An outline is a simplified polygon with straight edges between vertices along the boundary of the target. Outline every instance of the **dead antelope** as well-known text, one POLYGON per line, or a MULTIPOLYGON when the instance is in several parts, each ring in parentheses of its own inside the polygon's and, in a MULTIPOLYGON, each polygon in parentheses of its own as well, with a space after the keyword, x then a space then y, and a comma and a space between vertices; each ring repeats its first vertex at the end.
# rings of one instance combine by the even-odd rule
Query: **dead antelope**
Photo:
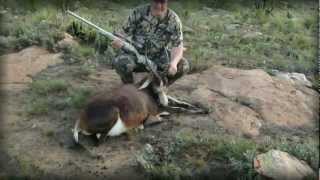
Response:
POLYGON ((160 121, 160 115, 164 115, 167 113, 160 113, 157 101, 156 102, 157 96, 150 86, 151 80, 148 78, 141 81, 140 89, 138 85, 123 85, 113 91, 105 97, 102 95, 98 95, 92 98, 80 114, 80 118, 77 120, 73 131, 74 139, 78 144, 79 140, 78 135, 80 132, 85 135, 95 135, 98 139, 103 134, 109 136, 117 136, 129 130, 130 129, 139 127, 143 129, 143 125, 149 116, 156 116, 160 121))

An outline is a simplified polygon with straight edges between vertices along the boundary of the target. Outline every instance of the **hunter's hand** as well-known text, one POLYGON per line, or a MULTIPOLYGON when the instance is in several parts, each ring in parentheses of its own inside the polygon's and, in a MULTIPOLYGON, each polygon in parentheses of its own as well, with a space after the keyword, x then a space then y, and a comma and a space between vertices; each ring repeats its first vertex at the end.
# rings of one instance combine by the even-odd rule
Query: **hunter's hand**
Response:
POLYGON ((168 75, 170 76, 174 76, 177 72, 177 65, 175 63, 171 63, 169 64, 168 75))
POLYGON ((115 40, 111 43, 111 44, 113 48, 120 49, 122 48, 124 44, 121 40, 117 39, 115 40))

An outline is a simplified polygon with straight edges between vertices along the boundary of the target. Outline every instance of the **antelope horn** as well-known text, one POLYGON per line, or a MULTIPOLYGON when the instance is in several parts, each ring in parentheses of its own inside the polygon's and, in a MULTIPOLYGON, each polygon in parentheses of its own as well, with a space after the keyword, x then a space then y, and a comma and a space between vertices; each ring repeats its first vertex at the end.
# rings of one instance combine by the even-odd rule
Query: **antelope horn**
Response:
POLYGON ((179 100, 173 97, 168 95, 168 99, 172 101, 174 103, 175 103, 179 105, 183 105, 188 107, 197 108, 195 106, 191 104, 184 101, 179 100))
POLYGON ((182 107, 172 106, 168 106, 165 108, 169 109, 174 110, 178 112, 182 112, 194 114, 206 114, 207 112, 203 110, 198 108, 196 109, 189 109, 182 107))
POLYGON ((144 82, 138 89, 140 90, 146 88, 152 81, 152 76, 149 76, 144 82))
POLYGON ((75 142, 78 143, 79 141, 78 142, 78 137, 80 130, 79 126, 80 120, 78 119, 75 124, 75 126, 73 130, 73 134, 75 142))

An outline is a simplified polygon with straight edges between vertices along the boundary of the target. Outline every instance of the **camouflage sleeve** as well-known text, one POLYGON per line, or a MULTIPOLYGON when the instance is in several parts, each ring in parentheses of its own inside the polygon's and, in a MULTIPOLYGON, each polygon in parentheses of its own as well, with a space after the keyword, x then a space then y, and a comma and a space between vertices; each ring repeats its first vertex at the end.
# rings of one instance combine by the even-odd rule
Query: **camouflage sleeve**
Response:
POLYGON ((139 13, 137 13, 137 9, 134 9, 130 14, 127 20, 123 26, 122 25, 122 30, 126 35, 130 36, 134 35, 133 34, 134 29, 136 29, 137 21, 139 17, 138 18, 139 13))
POLYGON ((173 17, 172 23, 169 24, 172 24, 172 33, 170 38, 171 44, 174 47, 178 47, 183 41, 183 37, 182 24, 180 19, 175 13, 174 19, 173 17))

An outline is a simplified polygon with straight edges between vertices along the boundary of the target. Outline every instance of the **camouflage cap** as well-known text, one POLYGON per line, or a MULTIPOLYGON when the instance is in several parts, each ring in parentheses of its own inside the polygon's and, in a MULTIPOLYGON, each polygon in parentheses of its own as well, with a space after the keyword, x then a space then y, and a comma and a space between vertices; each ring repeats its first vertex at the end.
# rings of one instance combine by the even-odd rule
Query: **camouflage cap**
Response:
POLYGON ((167 0, 153 0, 154 2, 161 3, 167 3, 169 1, 167 0))

